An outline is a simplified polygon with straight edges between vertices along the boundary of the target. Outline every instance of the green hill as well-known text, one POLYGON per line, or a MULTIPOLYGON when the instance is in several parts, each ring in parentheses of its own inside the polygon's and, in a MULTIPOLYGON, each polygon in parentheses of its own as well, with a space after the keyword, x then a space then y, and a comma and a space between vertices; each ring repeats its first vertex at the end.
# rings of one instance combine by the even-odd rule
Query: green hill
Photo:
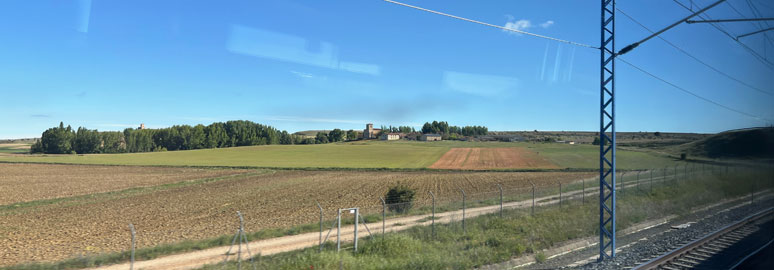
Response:
POLYGON ((727 131, 693 142, 677 146, 675 150, 680 153, 686 153, 690 156, 696 156, 714 158, 774 158, 774 128, 769 127, 727 131))

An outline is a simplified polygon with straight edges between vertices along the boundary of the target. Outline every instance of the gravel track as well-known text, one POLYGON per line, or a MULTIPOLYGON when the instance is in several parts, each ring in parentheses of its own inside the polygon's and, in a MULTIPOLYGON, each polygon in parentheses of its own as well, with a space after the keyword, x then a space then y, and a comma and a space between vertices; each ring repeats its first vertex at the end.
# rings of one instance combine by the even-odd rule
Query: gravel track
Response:
POLYGON ((715 231, 729 224, 742 219, 756 212, 774 206, 774 199, 771 195, 764 197, 756 194, 756 201, 752 205, 744 198, 730 203, 726 203, 695 212, 691 214, 672 220, 667 223, 617 238, 616 258, 597 263, 598 251, 598 246, 594 245, 575 252, 553 258, 543 263, 526 266, 525 269, 629 269, 715 231), (673 229, 672 226, 690 223, 690 226, 684 229, 673 229))

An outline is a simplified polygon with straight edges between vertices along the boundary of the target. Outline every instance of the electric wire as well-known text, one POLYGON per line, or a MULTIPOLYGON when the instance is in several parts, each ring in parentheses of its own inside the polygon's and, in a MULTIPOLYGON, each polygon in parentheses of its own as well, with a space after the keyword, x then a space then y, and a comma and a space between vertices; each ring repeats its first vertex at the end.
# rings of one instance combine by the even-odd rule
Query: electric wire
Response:
MULTIPOLYGON (((761 14, 759 9, 749 0, 747 0, 747 3, 751 10, 754 15, 758 17, 762 17, 762 14, 761 14)), ((767 27, 771 28, 768 21, 763 21, 765 22, 759 22, 758 25, 759 25, 761 29, 763 29, 767 27), (766 24, 766 27, 762 26, 766 24)), ((774 43, 771 39, 767 33, 763 34, 765 38, 770 44, 774 45, 774 43)), ((763 56, 766 56, 765 52, 763 56)))
MULTIPOLYGON (((736 13, 743 18, 747 18, 748 17, 744 15, 729 2, 727 0, 726 4, 736 13)), ((750 23, 754 26, 758 25, 756 26, 760 29, 758 30, 762 30, 766 27, 763 27, 762 22, 758 21, 759 22, 752 22, 750 23)), ((753 14, 753 16, 761 17, 763 16, 758 15, 753 8, 748 0, 747 2, 750 7, 751 11, 753 14)), ((765 34, 764 33, 765 40, 770 44, 774 45, 769 37, 765 34)), ((740 35, 737 39, 742 36, 744 36, 745 35, 740 35)))
MULTIPOLYGON (((687 56, 691 58, 709 68, 716 72, 749 88, 768 95, 774 95, 774 93, 767 91, 751 85, 724 72, 703 61, 679 47, 671 42, 660 36, 657 36, 658 38, 687 56)), ((653 33, 653 31, 628 14, 622 10, 616 7, 616 10, 649 32, 653 33)))
POLYGON ((383 0, 383 1, 427 12, 448 17, 456 19, 474 23, 482 25, 496 28, 536 37, 569 44, 589 48, 598 49, 600 48, 591 45, 570 41, 561 39, 538 34, 533 33, 492 24, 479 21, 458 16, 445 13, 424 8, 403 3, 391 0, 383 0))
MULTIPOLYGON (((741 42, 736 39, 734 35, 730 34, 727 30, 721 29, 723 28, 715 23, 710 23, 710 25, 727 36, 733 40, 751 54, 768 68, 774 70, 774 63, 767 60, 767 59, 756 52, 748 46, 741 42)), ((691 9, 679 1, 677 0, 672 0, 674 2, 687 10, 691 11, 691 9)), ((698 16, 705 19, 713 19, 708 15, 702 14, 698 16)))
POLYGON ((764 122, 770 123, 771 121, 743 111, 724 105, 708 98, 706 98, 691 91, 679 86, 664 79, 637 66, 627 61, 621 57, 617 57, 616 59, 621 61, 626 64, 647 75, 685 93, 717 106, 736 113, 764 122))

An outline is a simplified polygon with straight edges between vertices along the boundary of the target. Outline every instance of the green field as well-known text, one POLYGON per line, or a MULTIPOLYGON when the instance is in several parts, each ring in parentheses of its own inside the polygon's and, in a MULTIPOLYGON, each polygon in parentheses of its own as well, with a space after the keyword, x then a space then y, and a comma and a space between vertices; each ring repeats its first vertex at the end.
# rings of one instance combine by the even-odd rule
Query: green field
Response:
MULTIPOLYGON (((33 162, 83 164, 134 165, 191 166, 232 166, 288 168, 372 168, 413 169, 426 168, 432 164, 451 148, 460 147, 520 147, 532 150, 562 168, 585 169, 593 169, 599 167, 598 146, 590 145, 574 145, 550 143, 539 143, 471 142, 452 141, 436 142, 395 142, 370 141, 364 142, 337 143, 314 145, 274 145, 179 151, 143 153, 114 154, 64 155, 1 155, 0 161, 9 162, 33 162)), ((617 154, 618 169, 642 169, 675 165, 675 160, 668 157, 642 152, 619 150, 617 154)))
POLYGON ((30 144, 0 144, 0 153, 9 153, 16 154, 25 153, 29 153, 29 150, 30 144))

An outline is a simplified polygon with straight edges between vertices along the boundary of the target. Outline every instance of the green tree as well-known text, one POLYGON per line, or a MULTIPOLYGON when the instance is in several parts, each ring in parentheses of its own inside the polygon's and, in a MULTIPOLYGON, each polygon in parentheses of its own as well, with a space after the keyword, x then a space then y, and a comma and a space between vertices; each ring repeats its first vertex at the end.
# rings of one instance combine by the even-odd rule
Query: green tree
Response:
POLYGON ((41 139, 41 147, 40 147, 43 151, 43 153, 56 154, 68 154, 74 152, 72 147, 75 136, 75 133, 69 125, 65 128, 62 121, 58 127, 50 128, 43 132, 41 139))
POLYGON ((337 142, 344 141, 345 139, 345 134, 342 130, 337 128, 330 131, 328 135, 328 140, 329 138, 330 142, 337 142))
POLYGON ((126 144, 124 134, 120 132, 111 131, 107 132, 100 132, 101 141, 102 141, 100 153, 120 153, 126 151, 126 144))
POLYGON ((81 154, 86 154, 99 153, 101 148, 101 136, 97 130, 91 130, 81 127, 79 127, 75 135, 73 149, 76 153, 81 154))
POLYGON ((318 132, 315 138, 315 142, 318 144, 324 144, 329 142, 328 136, 323 132, 318 132))
POLYGON ((294 141, 290 134, 286 131, 282 131, 280 134, 279 139, 279 143, 284 145, 293 144, 294 142, 294 141))
POLYGON ((352 141, 359 139, 360 135, 360 132, 354 130, 351 130, 347 131, 347 140, 352 141))

